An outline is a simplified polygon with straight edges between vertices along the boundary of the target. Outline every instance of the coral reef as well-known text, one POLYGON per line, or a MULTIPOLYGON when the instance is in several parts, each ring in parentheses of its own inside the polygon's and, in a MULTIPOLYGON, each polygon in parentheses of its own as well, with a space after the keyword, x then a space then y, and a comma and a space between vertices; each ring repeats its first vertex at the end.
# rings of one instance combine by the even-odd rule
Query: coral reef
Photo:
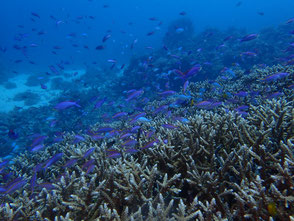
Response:
MULTIPOLYGON (((46 72, 44 77, 34 74, 24 83, 29 86, 39 85, 45 90, 62 90, 61 94, 55 94, 49 106, 25 109, 17 108, 9 114, 1 114, 0 131, 4 138, 0 140, 1 147, 0 156, 8 157, 0 162, 0 220, 131 220, 294 220, 294 112, 293 103, 294 99, 293 34, 293 24, 281 25, 276 28, 269 28, 253 35, 252 41, 242 41, 248 35, 247 31, 232 28, 222 31, 210 28, 195 35, 192 22, 188 19, 180 19, 171 23, 163 40, 163 47, 158 50, 149 50, 148 54, 133 57, 129 65, 119 64, 114 60, 99 68, 88 66, 86 73, 80 76, 77 72, 64 73, 62 64, 57 65, 60 69, 56 70, 54 66, 48 66, 54 74, 46 72), (51 108, 65 102, 72 102, 71 108, 51 108)), ((16 95, 13 100, 22 101, 29 107, 40 99, 39 94, 28 91, 16 95)), ((14 88, 6 75, 0 74, 1 83, 7 88, 14 88)), ((128 47, 133 51, 137 39, 128 47)))
MULTIPOLYGON (((0 197, 0 214, 7 220, 221 220, 294 220, 294 206, 294 125, 293 90, 287 86, 293 82, 293 67, 275 66, 262 68, 255 67, 248 75, 236 68, 234 76, 224 74, 215 81, 222 85, 220 93, 219 86, 207 81, 190 84, 188 88, 192 101, 201 96, 203 101, 213 98, 213 102, 222 100, 222 104, 212 108, 204 108, 190 103, 175 107, 171 105, 180 94, 160 100, 155 100, 146 104, 145 108, 146 118, 134 124, 125 119, 106 124, 95 124, 77 143, 78 133, 66 134, 61 142, 53 144, 36 153, 26 152, 15 158, 13 164, 9 166, 11 184, 0 197), (277 73, 287 72, 289 75, 269 83, 267 76, 277 73), (237 94, 246 85, 250 85, 247 89, 261 94, 252 93, 245 96, 237 94), (284 90, 281 96, 267 99, 267 92, 284 90), (246 115, 236 111, 236 105, 248 105, 246 115), (127 133, 131 140, 122 139, 127 133)), ((3 171, 9 168, 0 167, 3 171)))
POLYGON ((253 41, 240 43, 239 39, 246 35, 246 31, 235 28, 230 28, 226 30, 219 30, 210 28, 195 34, 190 20, 186 19, 179 19, 171 23, 163 40, 164 47, 160 50, 154 51, 148 55, 139 56, 132 59, 129 66, 125 69, 123 78, 118 79, 115 83, 114 90, 121 88, 124 90, 129 90, 135 87, 143 88, 146 84, 152 90, 164 89, 167 81, 171 90, 177 90, 181 85, 178 76, 170 71, 174 69, 179 69, 184 72, 196 64, 201 64, 202 69, 197 76, 191 78, 192 81, 210 80, 214 79, 223 71, 224 67, 230 68, 239 67, 244 70, 250 71, 254 65, 267 65, 271 66, 280 64, 287 65, 293 64, 293 46, 289 46, 293 39, 288 30, 289 26, 281 25, 275 28, 268 28, 261 31, 258 37, 253 41), (180 33, 176 33, 177 28, 188 27, 186 30, 180 33), (141 82, 135 81, 140 76, 141 82))
POLYGON ((192 20, 191 20, 187 18, 181 18, 170 23, 168 27, 168 29, 163 39, 163 43, 169 48, 175 48, 184 45, 186 40, 191 40, 194 34, 194 26, 192 20))

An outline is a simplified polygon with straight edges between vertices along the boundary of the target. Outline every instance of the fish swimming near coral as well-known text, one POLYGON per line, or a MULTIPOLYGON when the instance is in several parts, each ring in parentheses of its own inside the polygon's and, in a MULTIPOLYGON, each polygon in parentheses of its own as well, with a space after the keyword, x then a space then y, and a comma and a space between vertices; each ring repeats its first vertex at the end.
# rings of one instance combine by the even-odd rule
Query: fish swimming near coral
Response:
POLYGON ((27 181, 21 177, 19 177, 15 179, 8 184, 4 187, 0 187, 0 193, 3 194, 11 194, 22 187, 27 183, 27 181))
POLYGON ((247 35, 240 39, 240 42, 243 42, 250 41, 255 39, 260 35, 256 34, 250 34, 248 35, 247 35))
POLYGON ((284 78, 290 75, 288 74, 290 73, 284 72, 278 72, 280 73, 276 73, 265 77, 266 78, 261 79, 261 81, 268 82, 274 81, 279 79, 284 78))
POLYGON ((168 129, 176 129, 177 127, 177 126, 170 124, 164 124, 162 125, 161 126, 168 129))
POLYGON ((67 109, 73 107, 82 107, 75 102, 71 101, 63 101, 65 102, 61 102, 54 106, 54 109, 58 110, 62 110, 67 109))
POLYGON ((56 154, 51 158, 45 162, 43 168, 46 169, 62 158, 64 154, 62 153, 58 153, 56 154))
POLYGON ((178 74, 182 77, 182 78, 186 80, 196 75, 202 68, 200 64, 197 64, 195 65, 191 68, 185 72, 181 72, 180 70, 176 69, 173 71, 178 74))
POLYGON ((167 90, 169 91, 165 91, 158 93, 160 96, 165 96, 163 97, 170 96, 176 94, 176 92, 171 90, 167 90))
POLYGON ((143 90, 137 90, 139 91, 136 90, 128 96, 125 100, 128 101, 134 100, 135 99, 142 95, 144 92, 143 90))
POLYGON ((120 118, 128 115, 128 113, 126 112, 119 112, 115 114, 111 117, 114 119, 120 118))

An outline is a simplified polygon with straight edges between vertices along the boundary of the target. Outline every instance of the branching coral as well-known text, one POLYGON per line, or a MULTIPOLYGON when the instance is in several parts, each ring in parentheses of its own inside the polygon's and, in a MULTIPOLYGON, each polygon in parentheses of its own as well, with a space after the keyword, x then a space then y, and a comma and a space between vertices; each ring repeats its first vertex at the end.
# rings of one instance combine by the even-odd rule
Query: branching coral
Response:
MULTIPOLYGON (((194 106, 167 108, 173 115, 186 117, 188 121, 182 122, 162 113, 152 114, 156 108, 167 104, 167 100, 150 103, 146 108, 147 117, 152 120, 141 124, 137 131, 129 135, 134 141, 132 147, 126 147, 126 142, 115 133, 101 140, 96 140, 90 135, 85 135, 85 140, 75 144, 73 134, 68 134, 62 142, 48 147, 41 152, 20 154, 9 168, 15 176, 19 176, 28 181, 23 188, 1 195, 0 215, 2 219, 11 220, 180 220, 266 220, 274 219, 281 220, 293 220, 294 208, 294 151, 294 116, 292 94, 277 100, 261 100, 261 105, 248 105, 248 114, 245 118, 230 108, 231 104, 212 110, 201 110, 194 106), (53 163, 48 163, 48 159, 54 158, 59 152, 64 154, 53 163), (95 151, 85 154, 91 147, 95 151), (116 153, 115 157, 110 157, 109 153, 116 153)), ((133 127, 128 121, 112 123, 111 127, 121 132, 133 127)), ((194 97, 200 86, 192 84, 190 88, 194 97)), ((97 127, 108 125, 97 125, 90 129, 98 132, 97 127)), ((260 77, 265 74, 260 72, 260 77)), ((241 78, 240 82, 247 78, 241 78)))

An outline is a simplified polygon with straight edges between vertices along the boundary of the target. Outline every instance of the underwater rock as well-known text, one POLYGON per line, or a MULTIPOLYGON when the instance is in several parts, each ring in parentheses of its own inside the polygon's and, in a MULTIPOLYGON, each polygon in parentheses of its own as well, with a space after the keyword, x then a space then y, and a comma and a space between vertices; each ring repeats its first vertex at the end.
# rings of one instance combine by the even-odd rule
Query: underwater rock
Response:
POLYGON ((17 85, 13 82, 6 82, 4 85, 5 88, 8 89, 13 89, 17 87, 17 85))
POLYGON ((15 101, 24 101, 24 105, 29 106, 31 106, 37 104, 40 100, 40 96, 37 94, 30 91, 25 91, 27 92, 24 92, 16 94, 14 98, 12 99, 15 101))

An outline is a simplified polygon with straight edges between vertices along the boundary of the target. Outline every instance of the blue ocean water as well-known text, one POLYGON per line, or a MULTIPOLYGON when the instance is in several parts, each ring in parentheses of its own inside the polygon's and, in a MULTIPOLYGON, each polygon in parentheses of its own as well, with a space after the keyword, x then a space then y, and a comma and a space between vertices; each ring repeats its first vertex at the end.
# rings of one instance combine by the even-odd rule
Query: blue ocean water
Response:
MULTIPOLYGON (((70 199, 63 198, 65 203, 57 209, 41 197, 45 187, 48 195, 59 184, 79 175, 83 176, 83 184, 89 181, 88 190, 107 180, 104 193, 116 197, 121 195, 108 193, 111 188, 120 193, 124 184, 112 184, 121 179, 111 175, 106 165, 115 165, 117 159, 136 159, 136 167, 144 159, 149 159, 148 163, 158 165, 157 181, 148 186, 149 197, 163 202, 157 188, 164 185, 166 177, 182 175, 178 177, 177 189, 169 190, 165 187, 159 190, 166 194, 163 201, 184 199, 186 206, 199 194, 191 184, 192 168, 199 166, 205 177, 209 171, 213 174, 220 174, 221 182, 234 184, 229 187, 221 186, 216 192, 225 203, 214 211, 217 215, 237 214, 237 207, 246 206, 238 212, 244 215, 245 211, 264 218, 288 215, 294 210, 284 202, 291 197, 277 194, 272 186, 279 182, 273 180, 289 172, 291 151, 288 147, 293 136, 293 124, 288 122, 293 107, 294 71, 294 0, 288 0, 119 0, 27 0, 1 1, 0 14, 0 210, 0 220, 12 210, 7 209, 9 205, 17 212, 12 220, 34 219, 41 216, 56 220, 69 215, 68 211, 91 220, 98 217, 97 201, 108 204, 122 216, 124 203, 133 200, 139 205, 128 205, 132 214, 141 206, 146 217, 152 213, 144 209, 149 201, 140 204, 142 200, 124 196, 113 203, 108 202, 110 196, 99 199, 98 192, 85 194, 90 213, 85 215, 84 207, 74 207, 64 206, 70 199), (273 188, 260 197, 256 195, 261 210, 256 212, 256 206, 246 202, 254 198, 243 200, 229 200, 240 190, 236 186, 246 182, 246 178, 260 189, 273 188), (163 148, 156 154, 163 155, 166 150, 179 151, 176 155, 170 154, 170 159, 180 157, 171 168, 169 160, 155 160, 155 154, 147 151, 156 146, 163 148), (19 204, 21 196, 30 200, 34 205, 24 212, 19 204), (201 136, 207 124, 212 126, 211 133, 205 137, 201 136), (214 125, 219 121, 213 116, 226 117, 224 125, 214 125), (243 162, 248 171, 236 175, 243 162), (278 170, 272 167, 278 162, 282 162, 278 170), (231 159, 236 165, 226 166, 231 159), (217 136, 227 130, 229 135, 217 136), (42 203, 41 213, 36 213, 42 203), (97 179, 90 178, 95 172, 97 179), (273 203, 279 196, 282 200, 273 203), (193 158, 196 163, 187 162, 193 158), (266 150, 273 156, 266 155, 266 150), (238 157, 230 157, 240 153, 238 157)), ((212 186, 210 180, 203 185, 194 185, 205 189, 205 196, 198 200, 213 202, 215 194, 208 194, 205 185, 212 186)), ((72 197, 76 192, 76 186, 54 192, 54 196, 63 194, 72 197)), ((277 187, 285 195, 293 186, 290 181, 277 187)), ((131 186, 148 173, 130 179, 131 186)), ((171 212, 178 211, 174 204, 171 212)), ((261 192, 255 189, 249 194, 261 192)), ((99 216, 103 217, 104 207, 99 216)))
POLYGON ((221 1, 214 0, 202 1, 178 1, 174 0, 168 1, 158 1, 154 0, 148 1, 100 1, 96 0, 90 1, 78 0, 73 2, 69 0, 57 1, 4 1, 0 9, 1 15, 0 24, 1 30, 1 47, 8 49, 5 54, 1 53, 1 65, 11 71, 45 71, 47 67, 60 61, 69 61, 71 66, 82 67, 93 62, 103 66, 108 58, 114 58, 123 63, 128 61, 134 53, 141 54, 146 52, 145 47, 150 46, 157 48, 162 47, 162 39, 170 22, 181 17, 180 12, 185 12, 187 17, 192 20, 197 34, 207 28, 215 28, 223 30, 230 27, 244 29, 248 32, 255 32, 263 28, 277 26, 293 16, 292 10, 294 2, 290 0, 279 1, 271 0, 262 0, 256 1, 252 0, 236 1, 231 0, 221 1), (101 39, 106 35, 111 30, 111 38, 107 44, 107 49, 100 53, 92 49, 101 43, 101 39), (25 54, 13 48, 14 44, 28 47, 25 54), (135 52, 131 54, 128 48, 135 39, 138 39, 135 52), (56 54, 52 54, 54 46, 62 47, 56 54), (149 37, 146 33, 156 30, 156 34, 149 37), (15 64, 14 60, 24 60, 19 64, 15 64), (33 16, 31 12, 39 14, 40 18, 33 16), (31 65, 28 61, 33 61, 36 65, 31 65), (155 18, 155 21, 150 21, 149 18, 155 18), (72 43, 79 46, 73 48, 72 43), (29 46, 36 43, 36 47, 29 46), (88 46, 89 50, 82 47, 88 46), (264 13, 263 16, 257 13, 264 13))
MULTIPOLYGON (((229 66, 236 63, 247 70, 255 64, 270 65, 278 63, 276 55, 263 57, 262 46, 256 45, 252 47, 245 44, 239 44, 238 52, 226 52, 221 49, 229 47, 225 44, 232 38, 237 45, 247 35, 253 34, 253 39, 257 37, 267 44, 277 43, 277 50, 285 50, 293 37, 293 29, 292 22, 294 2, 290 0, 278 1, 273 0, 221 1, 214 0, 204 1, 154 1, 100 1, 96 0, 56 1, 15 1, 3 1, 0 11, 1 36, 0 40, 1 94, 1 139, 4 151, 1 156, 12 157, 11 153, 17 153, 30 149, 30 143, 35 137, 46 136, 48 145, 54 142, 54 138, 65 132, 83 130, 102 119, 125 108, 129 113, 137 110, 126 106, 124 100, 129 90, 145 91, 145 102, 152 100, 155 90, 159 93, 169 88, 178 92, 183 82, 176 77, 169 77, 175 68, 184 71, 198 63, 203 74, 193 80, 214 79, 221 70, 227 69, 227 73, 235 74, 229 66), (189 61, 184 59, 173 65, 168 65, 164 68, 151 63, 161 55, 169 60, 178 58, 185 53, 189 55, 200 53, 202 61, 198 61, 199 56, 189 61), (218 65, 208 59, 210 55, 203 51, 202 46, 216 51, 223 58, 218 60, 218 65), (69 101, 68 106, 56 108, 59 103, 69 101), (255 58, 248 62, 246 56, 255 58), (151 81, 141 82, 142 77, 151 81), (285 37, 279 41, 279 33, 285 37), (209 67, 205 73, 204 66, 209 67), (258 34, 263 30, 265 34, 258 34), (288 42, 283 42, 286 37, 288 42), (154 73, 147 72, 151 69, 154 73), (104 109, 99 108, 104 105, 104 109)), ((200 102, 202 97, 195 100, 200 102)), ((144 102, 138 109, 143 108, 144 102)))
MULTIPOLYGON (((261 60, 260 49, 241 45, 240 51, 231 56, 221 50, 227 46, 220 41, 226 37, 228 41, 234 35, 234 42, 239 41, 247 34, 257 35, 263 30, 274 29, 289 23, 287 31, 291 33, 291 19, 293 15, 294 2, 290 0, 280 1, 271 0, 223 1, 210 0, 206 1, 155 1, 100 1, 96 0, 58 1, 4 1, 0 10, 0 22, 1 32, 0 45, 1 49, 0 56, 2 101, 1 136, 4 151, 1 156, 11 157, 15 154, 29 149, 32 141, 35 137, 46 136, 48 145, 53 142, 55 137, 65 132, 84 130, 92 124, 124 108, 131 112, 136 111, 130 107, 125 107, 124 99, 128 90, 141 90, 145 92, 147 102, 152 99, 154 90, 161 92, 164 87, 178 91, 183 82, 176 77, 165 82, 174 68, 187 69, 199 62, 199 69, 203 69, 203 65, 215 67, 199 76, 193 80, 213 79, 224 68, 228 69, 227 73, 234 73, 228 66, 235 63, 247 69, 255 64, 271 65, 277 62, 273 55, 266 64, 265 58, 261 60), (214 48, 224 59, 219 61, 223 66, 217 66, 203 56, 202 61, 179 61, 178 66, 170 65, 165 68, 152 64, 156 51, 164 51, 164 56, 177 58, 179 53, 202 53, 202 46, 210 49, 214 48), (71 101, 62 111, 55 108, 59 103, 71 101), (244 62, 244 56, 256 57, 256 53, 259 59, 244 62), (146 79, 150 76, 151 82, 141 82, 141 76, 146 79), (153 78, 148 68, 156 73, 153 78), (136 70, 140 78, 133 77, 136 70), (99 108, 104 105, 104 110, 99 108), (68 108, 73 106, 78 108, 68 108)), ((269 33, 263 40, 275 41, 277 33, 283 31, 279 29, 274 33, 269 33)))

